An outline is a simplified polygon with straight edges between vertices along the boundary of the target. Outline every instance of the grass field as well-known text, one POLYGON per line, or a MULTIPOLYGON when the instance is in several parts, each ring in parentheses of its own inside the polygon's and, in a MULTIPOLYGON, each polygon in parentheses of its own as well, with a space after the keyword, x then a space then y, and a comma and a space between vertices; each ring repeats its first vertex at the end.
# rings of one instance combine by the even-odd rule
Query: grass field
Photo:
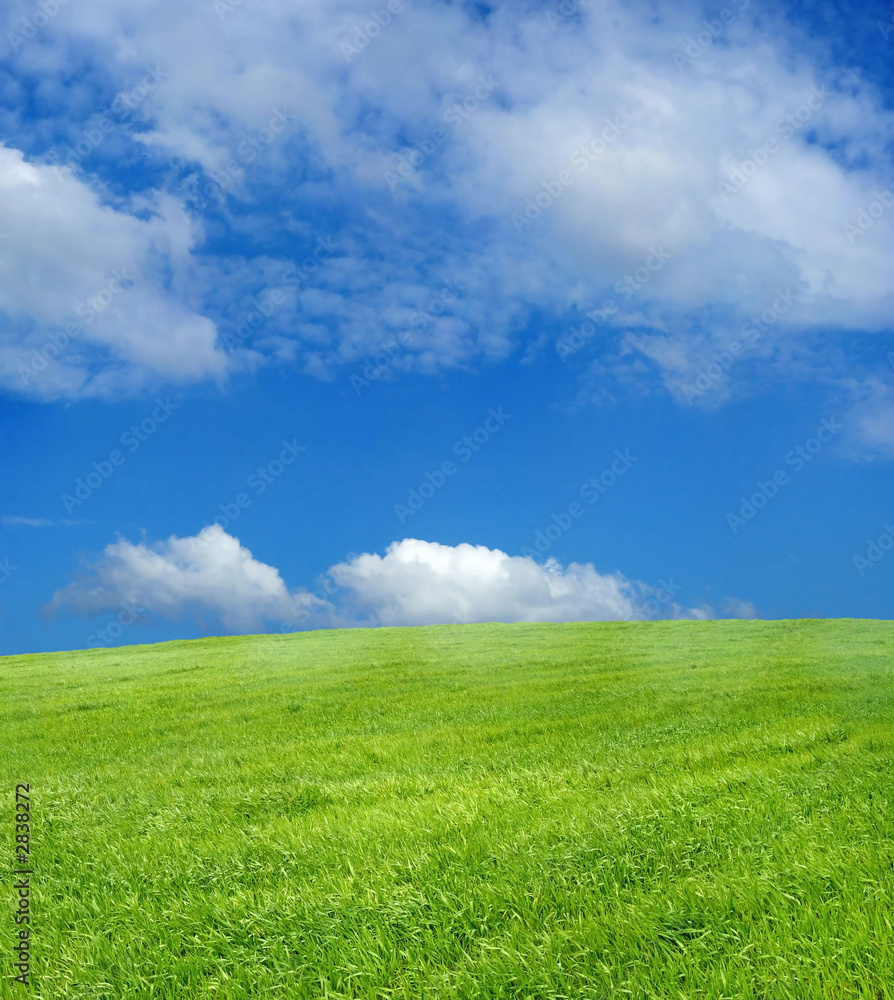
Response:
POLYGON ((861 621, 716 622, 479 625, 319 632, 219 639, 0 659, 1 834, 13 869, 14 785, 31 783, 35 923, 31 987, 14 983, 13 876, 4 881, 2 997, 75 998, 546 998, 793 998, 894 998, 894 623, 861 621))

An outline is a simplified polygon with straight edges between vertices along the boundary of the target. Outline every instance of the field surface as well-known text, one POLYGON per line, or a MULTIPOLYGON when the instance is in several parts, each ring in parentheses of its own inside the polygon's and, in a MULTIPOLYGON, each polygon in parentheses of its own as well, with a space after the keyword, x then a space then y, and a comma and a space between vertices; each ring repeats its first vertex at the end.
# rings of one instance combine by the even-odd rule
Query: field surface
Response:
POLYGON ((594 623, 561 625, 480 625, 341 631, 231 638, 0 659, 0 840, 12 871, 16 783, 31 784, 33 851, 33 983, 14 984, 13 878, 6 873, 2 892, 0 997, 218 1000, 253 997, 319 998, 596 1000, 670 998, 833 1000, 894 998, 894 622, 842 621, 594 623))

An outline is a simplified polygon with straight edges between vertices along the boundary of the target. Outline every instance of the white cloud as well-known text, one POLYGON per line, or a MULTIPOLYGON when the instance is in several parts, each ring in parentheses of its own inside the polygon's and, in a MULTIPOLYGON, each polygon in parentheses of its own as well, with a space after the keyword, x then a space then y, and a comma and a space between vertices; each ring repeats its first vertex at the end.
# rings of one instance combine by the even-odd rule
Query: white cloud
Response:
POLYGON ((260 628, 265 621, 301 621, 307 609, 324 605, 306 593, 289 591, 276 569, 254 559, 251 552, 215 524, 190 537, 172 537, 158 545, 135 544, 123 539, 107 546, 99 560, 87 566, 81 577, 57 592, 43 613, 50 615, 62 610, 90 619, 129 602, 166 619, 218 617, 225 629, 238 632, 260 628))
POLYGON ((81 525, 88 522, 68 519, 62 519, 58 521, 42 518, 33 518, 15 515, 5 515, 0 517, 0 525, 7 527, 53 527, 58 525, 73 526, 81 525))
MULTIPOLYGON (((208 0, 187 0, 163 9, 111 0, 69 6, 16 60, 29 72, 97 53, 107 85, 126 89, 156 64, 169 73, 139 108, 146 129, 136 139, 157 154, 208 172, 259 163, 296 196, 361 205, 365 238, 267 327, 258 350, 321 375, 379 349, 449 274, 455 260, 488 254, 487 279, 431 324, 393 370, 428 370, 511 354, 528 306, 558 317, 574 306, 592 307, 658 243, 673 249, 675 258, 639 292, 642 313, 659 326, 684 326, 673 358, 644 339, 628 341, 668 379, 727 343, 750 314, 766 308, 780 285, 805 290, 769 333, 766 348, 792 333, 808 341, 812 327, 875 331, 888 328, 894 296, 894 209, 885 211, 853 239, 845 231, 892 181, 885 145, 893 118, 869 81, 826 65, 810 41, 756 4, 731 3, 736 18, 690 60, 674 61, 709 12, 696 3, 679 4, 656 17, 651 5, 581 4, 578 15, 551 26, 543 10, 496 4, 485 21, 455 4, 404 4, 404 9, 350 61, 341 47, 369 17, 369 7, 353 0, 293 3, 282 0, 249 0, 218 17, 208 0), (395 192, 390 191, 383 175, 439 125, 448 137, 395 192), (510 219, 567 168, 574 182, 519 236, 510 219), (247 161, 239 145, 258 136, 280 106, 294 116, 294 126, 247 161), (574 153, 622 115, 625 128, 584 171, 574 166, 574 153), (457 126, 444 123, 451 106, 472 94, 482 74, 497 81, 497 89, 457 126), (757 165, 739 191, 724 199, 716 185, 751 158, 757 165), (815 88, 827 95, 788 136, 777 124, 803 107, 815 88), (723 329, 713 336, 717 309, 725 311, 723 329), (760 153, 767 139, 777 142, 771 154, 760 153)), ((152 298, 145 329, 129 335, 124 315, 112 330, 98 323, 90 337, 107 341, 113 356, 166 376, 200 377, 223 370, 211 347, 209 321, 195 315, 183 287, 152 298)), ((174 215, 163 208, 164 224, 111 213, 126 232, 121 256, 172 234, 174 215)), ((259 215, 234 221, 251 233, 268 220, 245 174, 227 190, 259 215)), ((97 252, 106 267, 115 265, 116 239, 100 226, 97 252)), ((8 5, 11 26, 33 8, 18 0, 8 5)), ((83 371, 74 367, 64 391, 82 392, 83 371)), ((127 382, 111 361, 111 382, 127 382)), ((95 260, 80 284, 97 278, 95 260)))
POLYGON ((491 622, 605 620, 630 620, 641 616, 637 588, 620 575, 600 575, 591 564, 572 563, 565 569, 553 559, 542 565, 527 557, 512 557, 501 551, 463 543, 454 547, 413 539, 391 543, 385 555, 361 554, 328 570, 334 581, 351 592, 348 601, 358 615, 377 625, 417 625, 463 621, 491 622))
POLYGON ((214 524, 193 537, 171 539, 155 545, 120 540, 108 546, 98 560, 86 566, 80 577, 56 593, 44 613, 63 611, 90 618, 130 603, 165 618, 219 619, 228 631, 258 629, 264 621, 282 627, 406 626, 460 622, 546 622, 632 620, 657 617, 712 618, 711 608, 684 609, 672 601, 673 593, 630 580, 619 574, 601 574, 590 564, 573 563, 563 568, 554 558, 542 566, 531 559, 464 543, 454 546, 408 538, 391 544, 383 555, 363 553, 331 567, 326 575, 336 586, 324 593, 338 595, 338 605, 318 594, 288 589, 276 568, 257 561, 239 541, 214 524))
POLYGON ((187 266, 192 235, 188 223, 170 196, 138 200, 128 207, 140 216, 102 202, 100 194, 70 172, 26 161, 21 151, 0 145, 0 209, 5 235, 0 244, 0 312, 5 320, 0 338, 0 386, 41 398, 107 394, 135 389, 148 380, 188 381, 224 374, 227 357, 215 348, 216 328, 210 320, 190 310, 164 275, 187 266))
POLYGON ((731 618, 744 619, 754 619, 758 617, 758 613, 755 605, 751 602, 734 597, 729 596, 724 598, 721 608, 724 615, 731 618))

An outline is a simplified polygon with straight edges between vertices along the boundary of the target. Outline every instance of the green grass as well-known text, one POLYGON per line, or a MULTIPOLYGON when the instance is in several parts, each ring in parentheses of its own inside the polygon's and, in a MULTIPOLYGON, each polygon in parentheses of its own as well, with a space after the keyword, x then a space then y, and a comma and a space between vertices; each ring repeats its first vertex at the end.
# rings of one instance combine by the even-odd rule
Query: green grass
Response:
POLYGON ((5 876, 0 996, 51 998, 457 998, 756 998, 894 998, 894 623, 859 621, 722 622, 490 625, 339 631, 219 639, 0 659, 0 839, 12 845, 15 783, 32 783, 35 868, 34 986, 12 984, 12 878, 5 876))

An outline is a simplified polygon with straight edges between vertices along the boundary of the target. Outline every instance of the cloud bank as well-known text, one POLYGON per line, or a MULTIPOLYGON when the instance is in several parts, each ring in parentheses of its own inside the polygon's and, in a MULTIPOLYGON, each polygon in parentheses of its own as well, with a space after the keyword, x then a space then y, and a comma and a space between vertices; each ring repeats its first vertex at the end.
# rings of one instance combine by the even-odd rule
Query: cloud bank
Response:
POLYGON ((397 626, 479 622, 545 622, 633 620, 661 617, 711 618, 711 608, 684 609, 674 601, 673 584, 651 587, 618 574, 600 574, 592 564, 573 563, 563 568, 554 558, 541 565, 532 559, 465 543, 451 546, 409 538, 391 544, 383 555, 363 553, 328 569, 326 591, 289 590, 276 569, 259 561, 236 539, 214 524, 193 537, 171 539, 154 545, 120 540, 106 547, 100 558, 86 565, 77 579, 56 593, 43 612, 48 618, 59 611, 94 619, 124 606, 139 606, 145 613, 171 620, 191 618, 204 624, 218 621, 226 631, 243 632, 273 626, 281 632, 310 627, 397 626))
MULTIPOLYGON (((713 406, 775 378, 849 382, 855 400, 882 370, 826 350, 830 338, 889 331, 894 295, 894 180, 887 146, 894 117, 874 85, 855 68, 835 65, 817 42, 751 0, 731 0, 722 17, 714 7, 685 2, 656 15, 651 4, 490 5, 401 2, 385 24, 372 23, 368 6, 349 0, 295 4, 274 0, 237 4, 188 0, 162 10, 116 0, 69 6, 34 38, 15 47, 14 68, 26 80, 53 67, 87 81, 75 94, 45 88, 42 121, 8 117, 9 146, 0 153, 0 204, 12 230, 0 250, 17 281, 4 306, 9 320, 0 365, 7 387, 42 397, 135 391, 151 376, 170 380, 218 377, 238 363, 288 363, 324 379, 379 352, 401 333, 414 333, 389 370, 391 374, 503 361, 528 348, 534 355, 612 299, 604 328, 568 364, 591 382, 634 378, 659 385, 682 403, 713 406), (77 345, 47 377, 23 386, 17 369, 85 297, 103 292, 111 267, 141 275, 77 336, 77 345), (793 301, 766 322, 743 356, 693 397, 685 389, 783 294, 793 301), (234 355, 214 340, 277 290, 284 297, 234 355), (124 197, 108 179, 110 162, 123 152, 152 166, 124 197), (284 280, 323 237, 336 240, 340 252, 295 285, 284 280), (220 254, 202 236, 207 225, 245 248, 242 256, 220 254), (113 132, 94 145, 98 125, 124 94, 128 115, 112 115, 113 132), (545 338, 529 322, 537 314, 559 328, 545 338), (57 177, 49 163, 74 163, 74 173, 57 177), (155 83, 135 99, 149 67, 155 83)), ((890 439, 887 409, 866 412, 865 428, 874 445, 890 439)), ((34 12, 24 0, 6 5, 10 32, 34 12)))

